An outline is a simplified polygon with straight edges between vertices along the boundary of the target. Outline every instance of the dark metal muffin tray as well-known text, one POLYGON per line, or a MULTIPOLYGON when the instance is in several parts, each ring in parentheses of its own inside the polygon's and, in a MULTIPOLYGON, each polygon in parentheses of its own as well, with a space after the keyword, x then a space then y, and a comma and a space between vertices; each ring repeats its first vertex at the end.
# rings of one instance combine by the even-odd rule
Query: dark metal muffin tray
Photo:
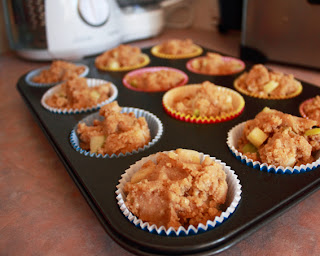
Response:
MULTIPOLYGON (((136 92, 127 88, 122 84, 122 79, 125 73, 101 72, 94 67, 94 57, 88 57, 81 62, 89 66, 90 71, 87 77, 104 79, 113 82, 117 87, 119 92, 117 100, 120 106, 126 106, 139 108, 147 110, 154 114, 162 121, 164 128, 163 134, 159 141, 150 148, 140 153, 118 158, 95 158, 83 155, 74 150, 69 141, 70 132, 77 123, 90 113, 82 114, 54 114, 41 107, 40 100, 48 88, 31 87, 25 81, 25 75, 18 80, 17 87, 21 95, 70 175, 108 234, 120 245, 131 252, 142 255, 206 255, 215 254, 228 248, 278 216, 286 210, 318 189, 320 184, 320 168, 305 173, 295 174, 277 174, 260 171, 247 166, 239 161, 233 156, 226 143, 228 131, 237 124, 252 118, 266 106, 288 113, 299 116, 299 104, 303 101, 320 93, 320 88, 304 82, 302 94, 294 98, 283 100, 263 100, 243 95, 246 103, 243 113, 235 119, 225 122, 213 124, 193 124, 177 120, 166 114, 162 106, 162 100, 163 92, 155 93, 136 92), (115 192, 118 181, 127 168, 143 157, 162 151, 172 150, 177 148, 183 148, 197 150, 221 160, 231 167, 239 177, 242 188, 241 200, 233 215, 222 224, 209 231, 194 235, 176 237, 164 236, 150 233, 134 226, 122 213, 118 207, 115 192)), ((233 88, 233 81, 240 74, 227 76, 209 76, 191 73, 186 68, 187 59, 183 60, 170 60, 157 58, 151 55, 149 47, 142 50, 152 58, 149 66, 167 66, 177 68, 189 75, 189 84, 200 83, 206 80, 211 81, 218 85, 233 88)), ((251 64, 246 63, 246 70, 250 70, 251 64)))

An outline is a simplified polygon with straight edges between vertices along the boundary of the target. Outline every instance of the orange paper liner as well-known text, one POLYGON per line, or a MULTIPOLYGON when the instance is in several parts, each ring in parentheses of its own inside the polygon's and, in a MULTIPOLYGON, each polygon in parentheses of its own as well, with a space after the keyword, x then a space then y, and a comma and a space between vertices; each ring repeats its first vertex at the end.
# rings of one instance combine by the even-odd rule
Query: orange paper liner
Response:
POLYGON ((244 73, 238 77, 234 82, 234 87, 240 92, 246 95, 253 97, 263 99, 278 100, 289 99, 297 96, 302 93, 303 88, 301 83, 299 81, 299 87, 296 92, 293 93, 285 96, 266 96, 260 95, 256 93, 252 93, 244 89, 239 86, 238 81, 242 79, 247 73, 244 73))
POLYGON ((242 96, 234 90, 220 86, 216 86, 222 91, 232 96, 233 100, 238 100, 237 105, 235 110, 227 114, 219 116, 210 116, 206 117, 189 115, 182 113, 174 109, 170 106, 169 102, 175 93, 179 90, 183 91, 187 87, 191 89, 195 89, 201 86, 198 84, 190 84, 192 85, 183 86, 172 89, 164 94, 162 104, 166 113, 175 118, 182 121, 187 122, 201 124, 210 124, 228 121, 233 119, 240 115, 243 111, 245 106, 245 102, 242 96))
POLYGON ((146 54, 142 54, 142 56, 144 59, 145 60, 141 63, 133 66, 128 66, 117 68, 111 68, 106 66, 98 65, 96 63, 96 67, 100 70, 105 71, 120 72, 124 71, 128 71, 140 68, 145 66, 149 64, 150 63, 150 59, 148 55, 146 54))
POLYGON ((159 52, 160 46, 161 45, 157 45, 153 47, 152 46, 151 53, 155 56, 160 58, 169 59, 183 59, 190 58, 198 56, 202 54, 203 50, 200 46, 196 45, 192 46, 196 49, 195 50, 193 53, 186 54, 174 55, 170 54, 166 54, 159 52))
POLYGON ((237 61, 239 64, 239 68, 232 70, 234 71, 226 72, 211 72, 213 73, 203 72, 193 68, 192 65, 193 61, 202 59, 207 58, 206 56, 202 56, 189 60, 186 65, 186 66, 188 70, 194 73, 207 75, 211 75, 220 76, 236 74, 244 70, 245 68, 245 63, 241 60, 236 58, 225 56, 222 57, 223 61, 227 62, 233 60, 233 61, 237 61))

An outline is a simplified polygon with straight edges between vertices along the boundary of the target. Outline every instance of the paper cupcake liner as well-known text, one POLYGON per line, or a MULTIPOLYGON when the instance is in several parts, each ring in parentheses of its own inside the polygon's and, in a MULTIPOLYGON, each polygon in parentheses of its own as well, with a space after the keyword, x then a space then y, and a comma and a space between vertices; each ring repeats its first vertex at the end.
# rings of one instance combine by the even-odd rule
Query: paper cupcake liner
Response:
MULTIPOLYGON (((30 86, 37 87, 48 87, 59 84, 60 83, 64 81, 62 81, 51 83, 36 83, 32 81, 33 77, 40 74, 43 70, 46 70, 50 68, 50 66, 45 66, 47 67, 44 67, 34 70, 30 72, 26 75, 25 80, 30 86)), ((89 67, 83 64, 77 64, 77 66, 81 66, 85 67, 85 68, 84 72, 79 75, 79 77, 84 77, 88 75, 89 71, 89 67)))
MULTIPOLYGON (((121 153, 117 155, 118 154, 107 155, 109 154, 101 155, 103 154, 90 153, 90 151, 85 150, 80 147, 80 140, 76 132, 78 124, 77 124, 71 132, 70 137, 70 142, 74 149, 81 154, 92 157, 101 158, 115 158, 127 156, 138 153, 150 148, 152 146, 159 140, 163 133, 163 125, 159 118, 153 114, 147 111, 141 109, 129 107, 123 107, 121 113, 126 113, 133 112, 137 118, 141 117, 145 117, 147 123, 150 131, 151 140, 148 144, 141 148, 136 149, 131 152, 126 152, 125 154, 121 153)), ((102 121, 105 118, 99 114, 99 112, 90 115, 85 118, 79 122, 82 122, 89 126, 93 125, 94 120, 102 121)))
POLYGON ((150 63, 150 59, 148 55, 146 54, 142 54, 142 56, 144 59, 142 63, 132 66, 128 66, 116 68, 111 68, 106 66, 95 64, 98 69, 104 71, 119 72, 128 71, 136 69, 141 68, 149 64, 150 63))
POLYGON ((234 69, 232 72, 223 72, 225 73, 219 72, 211 72, 213 73, 202 72, 192 67, 192 63, 197 60, 208 58, 206 56, 202 56, 190 60, 187 62, 186 67, 188 70, 194 73, 206 75, 222 76, 235 74, 240 72, 244 70, 245 68, 245 63, 241 60, 236 58, 224 56, 222 57, 223 61, 227 62, 231 61, 235 61, 239 64, 239 68, 234 69))
POLYGON ((258 161, 254 161, 241 153, 235 148, 237 147, 239 138, 242 136, 245 125, 246 122, 242 122, 231 129, 228 133, 227 140, 227 144, 230 150, 235 157, 240 161, 248 166, 258 170, 271 173, 282 174, 291 174, 304 173, 315 169, 320 166, 320 151, 317 153, 316 158, 317 160, 310 164, 303 165, 291 167, 285 167, 281 166, 277 167, 273 165, 269 165, 265 163, 262 163, 258 161))
MULTIPOLYGON (((241 199, 241 188, 240 181, 235 173, 231 168, 221 161, 213 157, 209 157, 216 162, 222 165, 227 177, 226 178, 228 186, 228 190, 227 195, 225 206, 228 206, 226 210, 222 212, 220 216, 215 217, 215 219, 207 221, 206 225, 200 224, 197 226, 190 225, 187 229, 182 226, 176 230, 173 228, 166 229, 164 226, 157 227, 155 224, 151 225, 150 223, 143 221, 131 213, 125 204, 126 196, 123 190, 125 184, 130 181, 133 174, 139 170, 144 163, 150 160, 155 162, 157 154, 153 154, 138 161, 127 169, 120 180, 117 186, 116 195, 117 200, 121 211, 128 220, 138 228, 148 232, 160 235, 171 236, 182 236, 199 234, 207 231, 211 230, 220 225, 233 215, 241 199)), ((201 159, 201 163, 205 156, 209 156, 199 152, 201 159)), ((167 153, 168 151, 163 152, 167 153)))
POLYGON ((159 52, 160 46, 161 45, 156 45, 151 48, 151 53, 155 56, 160 58, 169 59, 183 59, 190 58, 198 56, 202 54, 203 50, 200 46, 196 45, 194 45, 194 47, 195 51, 193 53, 185 54, 176 55, 166 54, 159 52))
POLYGON ((184 85, 188 82, 188 76, 182 71, 178 69, 167 67, 146 67, 148 68, 143 68, 136 70, 132 71, 125 75, 122 81, 124 85, 125 86, 129 89, 136 91, 147 92, 160 92, 169 90, 167 89, 160 89, 156 90, 150 89, 138 88, 131 86, 128 80, 131 76, 134 76, 141 75, 146 72, 156 72, 162 70, 169 70, 182 74, 184 78, 183 79, 181 82, 174 86, 174 87, 178 87, 184 85))
POLYGON ((301 116, 305 118, 309 118, 306 114, 304 110, 305 105, 311 102, 314 98, 310 98, 306 100, 301 103, 299 107, 299 112, 301 116))
POLYGON ((297 96, 302 93, 303 88, 301 83, 299 81, 299 87, 296 92, 293 93, 285 96, 265 96, 255 93, 250 92, 240 87, 238 82, 241 78, 247 74, 248 73, 243 73, 242 75, 237 78, 234 82, 234 86, 236 89, 237 90, 242 93, 249 96, 262 99, 278 100, 289 99, 297 96))
POLYGON ((59 84, 51 88, 43 95, 41 99, 41 103, 43 107, 51 112, 59 114, 75 114, 84 113, 96 110, 103 106, 104 105, 109 103, 113 101, 117 98, 118 94, 118 90, 116 86, 113 84, 107 81, 101 79, 87 78, 86 80, 89 87, 94 87, 102 85, 100 84, 110 83, 111 87, 111 96, 106 100, 101 102, 94 106, 85 108, 77 109, 66 109, 54 108, 46 104, 46 100, 50 97, 56 92, 60 90, 62 84, 59 84))
POLYGON ((183 86, 172 89, 165 93, 162 100, 162 104, 164 109, 166 113, 175 118, 182 121, 187 122, 202 124, 209 124, 223 122, 231 120, 235 118, 240 115, 243 111, 245 106, 245 102, 242 96, 234 90, 220 86, 217 86, 220 91, 226 94, 231 95, 234 103, 236 105, 235 110, 227 114, 219 116, 202 117, 202 116, 198 117, 190 115, 187 115, 176 110, 172 108, 170 103, 172 102, 175 96, 181 94, 186 89, 195 89, 201 85, 195 84, 183 86))

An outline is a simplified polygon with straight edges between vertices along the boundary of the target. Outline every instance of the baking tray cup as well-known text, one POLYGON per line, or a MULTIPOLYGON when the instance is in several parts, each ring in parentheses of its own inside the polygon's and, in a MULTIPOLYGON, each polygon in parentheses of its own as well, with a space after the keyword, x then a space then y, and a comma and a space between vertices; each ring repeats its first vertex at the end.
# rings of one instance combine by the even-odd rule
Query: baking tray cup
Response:
POLYGON ((201 57, 194 58, 188 61, 186 65, 187 69, 192 72, 194 73, 206 75, 222 76, 229 75, 237 74, 245 69, 245 64, 242 60, 232 57, 224 56, 222 57, 223 61, 227 62, 232 61, 236 61, 239 65, 239 67, 235 68, 233 71, 229 72, 213 72, 209 73, 205 72, 202 72, 192 67, 192 63, 195 61, 207 58, 206 56, 199 56, 201 57))
POLYGON ((242 122, 231 129, 228 133, 227 144, 233 155, 240 161, 245 164, 258 170, 272 173, 283 174, 294 174, 307 172, 315 169, 320 166, 320 152, 317 153, 316 158, 317 160, 310 164, 303 165, 291 167, 287 167, 270 165, 258 161, 254 161, 241 153, 236 149, 239 138, 242 136, 245 125, 246 122, 242 122))
POLYGON ((150 63, 150 59, 148 55, 146 54, 142 54, 143 60, 143 62, 139 64, 132 66, 126 66, 117 68, 113 68, 101 65, 96 64, 96 67, 100 70, 104 71, 117 72, 121 72, 128 71, 136 69, 141 68, 148 65, 150 63))
POLYGON ((42 96, 41 101, 42 106, 49 111, 53 113, 60 114, 74 114, 83 113, 96 110, 100 108, 100 107, 113 101, 117 98, 118 94, 118 90, 116 86, 112 83, 109 82, 105 80, 92 78, 86 78, 87 83, 89 87, 93 87, 101 85, 101 84, 110 83, 111 87, 111 91, 112 93, 110 97, 106 100, 97 104, 97 105, 91 107, 78 109, 66 109, 54 108, 46 104, 46 100, 50 97, 56 92, 60 90, 62 84, 55 85, 55 86, 51 88, 42 96))
MULTIPOLYGON (((173 228, 166 229, 164 226, 158 227, 147 222, 144 222, 131 213, 125 204, 126 196, 123 190, 126 183, 130 181, 133 174, 137 172, 141 167, 144 163, 150 160, 156 162, 157 153, 144 158, 143 158, 127 169, 120 180, 116 191, 118 204, 122 212, 127 218, 127 219, 137 227, 143 230, 160 235, 176 236, 185 235, 192 235, 199 234, 212 229, 217 226, 218 226, 232 216, 238 205, 241 198, 241 188, 240 181, 234 171, 228 166, 224 163, 214 157, 211 157, 202 153, 199 153, 201 162, 203 161, 205 156, 209 157, 217 163, 221 165, 226 174, 226 178, 228 186, 228 192, 225 205, 227 208, 218 216, 213 220, 208 220, 205 226, 201 223, 197 226, 190 225, 187 229, 181 226, 176 230, 173 228)), ((166 151, 162 153, 169 153, 166 151)))
POLYGON ((222 86, 217 86, 220 92, 231 95, 235 106, 235 110, 227 114, 219 116, 202 117, 202 116, 197 117, 195 116, 187 115, 176 110, 171 106, 171 103, 174 99, 175 95, 179 94, 181 95, 186 90, 196 90, 202 85, 198 84, 191 84, 189 85, 183 86, 172 89, 165 93, 163 97, 162 103, 165 110, 169 115, 179 120, 187 122, 202 124, 209 124, 223 122, 231 120, 235 118, 240 115, 243 111, 245 106, 245 102, 243 98, 240 94, 233 90, 222 86))
POLYGON ((248 73, 244 73, 234 80, 234 88, 240 92, 246 95, 253 97, 262 99, 277 100, 281 100, 293 98, 297 96, 302 93, 303 87, 302 85, 299 81, 299 87, 297 91, 291 94, 284 96, 262 96, 256 93, 252 93, 240 87, 238 82, 241 78, 247 74, 248 73))
MULTIPOLYGON (((150 131, 151 139, 149 143, 142 148, 139 148, 130 152, 126 152, 125 154, 121 153, 117 155, 118 154, 107 155, 109 154, 101 155, 103 154, 90 153, 90 151, 85 150, 80 147, 80 140, 76 132, 78 124, 72 129, 70 136, 70 142, 74 149, 81 154, 92 157, 101 158, 115 158, 120 157, 127 156, 141 152, 148 149, 152 146, 159 140, 162 135, 163 131, 163 125, 159 118, 153 114, 147 111, 140 109, 128 107, 123 107, 120 113, 128 113, 133 112, 137 118, 141 117, 145 117, 150 131)), ((103 116, 99 115, 99 112, 92 114, 80 121, 84 123, 89 126, 92 126, 95 119, 100 121, 105 120, 103 116)))
POLYGON ((157 45, 152 47, 151 52, 154 56, 161 58, 168 59, 185 59, 195 57, 201 55, 203 52, 203 48, 197 45, 194 45, 194 49, 195 49, 193 53, 185 54, 176 55, 166 54, 159 52, 160 48, 160 45, 157 45))
MULTIPOLYGON (((25 80, 30 86, 37 87, 48 87, 59 84, 60 83, 64 81, 61 81, 53 83, 36 83, 32 81, 33 77, 40 74, 43 70, 46 70, 50 68, 50 66, 46 66, 29 72, 25 78, 25 80)), ((82 66, 85 68, 84 72, 79 75, 79 77, 83 77, 87 76, 89 72, 89 68, 87 65, 83 64, 75 64, 78 66, 82 66)))
POLYGON ((179 73, 183 76, 183 80, 172 88, 181 86, 185 85, 188 81, 188 77, 187 74, 182 71, 178 69, 167 67, 146 67, 148 68, 143 68, 136 70, 130 72, 125 75, 122 81, 123 85, 130 89, 135 91, 148 92, 160 92, 169 90, 167 89, 156 89, 158 90, 153 89, 149 89, 139 88, 131 86, 129 82, 128 81, 129 78, 133 76, 141 75, 146 72, 155 72, 163 70, 170 70, 179 73))
MULTIPOLYGON (((298 107, 299 103, 320 93, 320 88, 301 80, 303 91, 298 97, 284 101, 272 101, 249 97, 245 97, 245 108, 242 114, 232 120, 211 125, 204 125, 182 122, 172 117, 165 112, 162 105, 163 93, 142 93, 130 90, 121 85, 117 88, 119 92, 118 103, 122 106, 129 106, 141 109, 145 109, 157 116, 163 124, 164 131, 159 141, 148 149, 125 157, 104 158, 88 157, 76 151, 70 143, 70 133, 77 123, 88 115, 84 112, 72 115, 54 115, 42 106, 41 99, 48 88, 36 88, 29 85, 25 80, 26 73, 17 81, 17 89, 37 123, 64 165, 67 171, 79 189, 109 237, 130 252, 140 255, 195 255, 200 256, 217 254, 229 248, 252 234, 265 225, 320 188, 320 168, 302 173, 290 175, 280 175, 268 172, 258 171, 240 161, 232 155, 226 143, 228 131, 237 124, 254 118, 265 106, 295 115, 299 115, 298 107), (228 220, 212 229, 197 235, 187 235, 171 236, 154 234, 136 227, 124 216, 117 203, 115 191, 122 174, 132 165, 143 158, 155 153, 170 150, 174 148, 190 148, 216 157, 232 168, 241 182, 242 188, 241 199, 236 210, 228 220)), ((203 76, 191 72, 186 69, 186 60, 171 60, 154 57, 151 53, 151 48, 146 48, 141 50, 150 56, 152 66, 165 66, 177 68, 185 72, 189 77, 190 84, 203 83, 203 76)), ((94 57, 89 57, 82 60, 90 67, 92 76, 109 81, 116 85, 120 85, 125 74, 109 72, 98 72, 94 64, 94 57)), ((209 76, 205 78, 213 83, 233 89, 234 76, 209 76)), ((248 69, 250 62, 245 62, 248 69)))

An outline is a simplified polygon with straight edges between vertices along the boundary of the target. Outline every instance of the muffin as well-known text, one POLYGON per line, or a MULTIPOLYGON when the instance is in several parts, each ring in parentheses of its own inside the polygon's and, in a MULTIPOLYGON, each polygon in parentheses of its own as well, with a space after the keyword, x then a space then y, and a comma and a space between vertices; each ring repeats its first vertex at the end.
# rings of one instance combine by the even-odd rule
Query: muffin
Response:
POLYGON ((152 92, 165 91, 175 87, 184 85, 188 80, 188 76, 183 72, 177 69, 165 67, 152 67, 148 68, 144 68, 130 72, 123 78, 123 83, 127 88, 138 91, 152 92))
POLYGON ((120 207, 125 215, 128 215, 127 209, 136 219, 134 223, 142 228, 148 226, 149 231, 155 230, 160 234, 164 229, 167 235, 172 231, 179 235, 181 231, 187 234, 192 230, 196 233, 201 229, 207 230, 219 223, 223 222, 222 213, 222 211, 227 219, 239 203, 241 191, 239 181, 232 170, 220 161, 193 150, 181 149, 177 149, 172 151, 160 152, 150 156, 139 161, 128 169, 121 180, 117 191, 120 207))
POLYGON ((318 125, 320 125, 320 96, 318 95, 314 97, 305 101, 301 104, 300 105, 299 109, 301 116, 307 118, 317 121, 318 125))
POLYGON ((172 89, 163 96, 163 104, 164 108, 168 114, 178 119, 189 122, 204 123, 212 123, 226 121, 236 117, 236 116, 240 115, 244 108, 245 103, 243 97, 238 93, 233 90, 224 87, 218 86, 210 82, 206 81, 201 84, 187 85, 172 89))
POLYGON ((52 62, 51 66, 38 69, 31 72, 26 76, 26 80, 28 84, 35 86, 46 86, 53 85, 65 81, 79 77, 85 77, 88 73, 88 66, 81 64, 76 64, 61 60, 57 60, 52 62))
POLYGON ((287 75, 280 72, 273 71, 269 71, 266 67, 261 64, 256 64, 251 68, 249 72, 244 73, 234 81, 234 85, 237 90, 249 96, 267 99, 285 99, 294 97, 300 94, 302 90, 302 86, 300 82, 296 80, 292 74, 287 75))
POLYGON ((116 101, 115 101, 100 108, 99 114, 103 117, 102 121, 97 119, 93 121, 93 125, 88 125, 84 122, 80 122, 77 126, 77 133, 79 137, 81 149, 88 151, 92 154, 110 155, 115 154, 117 155, 121 153, 123 154, 142 148, 150 142, 151 138, 150 131, 145 117, 139 117, 137 118, 133 112, 125 113, 121 113, 121 108, 116 101))
POLYGON ((146 54, 142 53, 140 48, 129 45, 124 45, 122 44, 117 47, 107 51, 95 58, 95 65, 98 69, 106 71, 124 71, 136 69, 147 65, 150 61, 149 57, 146 54))
POLYGON ((313 163, 318 160, 318 152, 320 148, 320 128, 313 128, 317 123, 316 121, 298 117, 275 110, 266 107, 253 119, 234 127, 228 134, 228 145, 237 156, 241 155, 241 159, 250 159, 251 162, 256 162, 277 168, 280 167, 284 170, 301 166, 313 166, 313 163))
POLYGON ((188 61, 186 66, 188 70, 192 72, 201 74, 210 75, 227 75, 234 74, 240 72, 245 68, 245 63, 240 60, 235 58, 223 56, 217 53, 209 52, 204 56, 195 58, 188 61))
POLYGON ((64 83, 57 85, 46 92, 41 101, 44 107, 51 111, 56 112, 66 112, 71 113, 77 110, 79 111, 82 110, 93 109, 107 103, 112 100, 117 96, 117 91, 116 87, 109 82, 103 80, 97 79, 88 79, 80 77, 80 78, 71 79, 64 83))
POLYGON ((193 57, 200 55, 203 51, 201 47, 193 43, 194 42, 190 39, 181 40, 179 39, 169 39, 160 44, 153 47, 152 46, 151 52, 154 56, 162 58, 171 59, 181 59, 193 57))

